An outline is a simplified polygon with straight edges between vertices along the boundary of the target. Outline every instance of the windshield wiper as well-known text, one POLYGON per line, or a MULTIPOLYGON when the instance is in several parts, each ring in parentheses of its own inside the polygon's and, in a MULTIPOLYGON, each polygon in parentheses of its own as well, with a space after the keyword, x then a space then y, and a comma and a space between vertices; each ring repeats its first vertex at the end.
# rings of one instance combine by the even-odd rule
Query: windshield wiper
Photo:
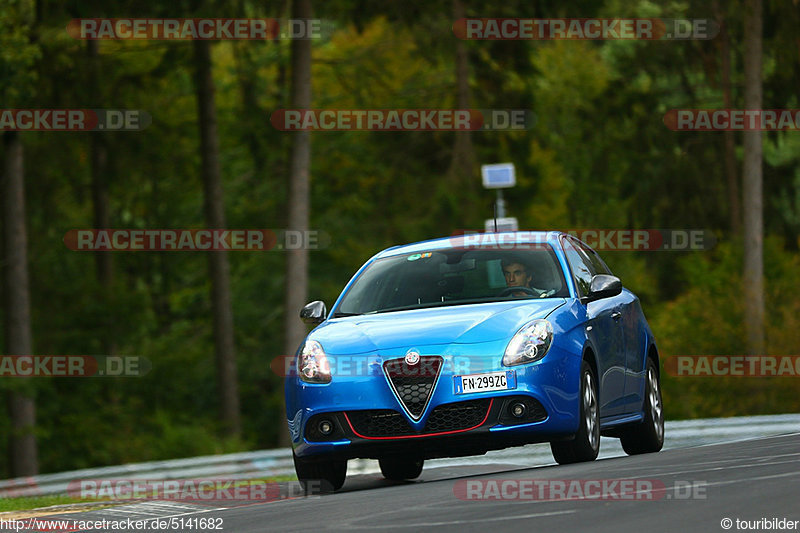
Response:
POLYGON ((508 297, 508 299, 502 297, 490 296, 488 297, 463 299, 459 300, 446 300, 442 302, 431 302, 420 304, 416 304, 398 307, 387 308, 374 311, 377 313, 381 313, 408 310, 412 310, 448 306, 454 306, 481 303, 500 302, 518 300, 520 301, 529 299, 531 298, 518 298, 508 297))
POLYGON ((340 312, 336 312, 330 317, 333 318, 348 317, 355 316, 359 316, 363 314, 361 313, 356 313, 340 312))

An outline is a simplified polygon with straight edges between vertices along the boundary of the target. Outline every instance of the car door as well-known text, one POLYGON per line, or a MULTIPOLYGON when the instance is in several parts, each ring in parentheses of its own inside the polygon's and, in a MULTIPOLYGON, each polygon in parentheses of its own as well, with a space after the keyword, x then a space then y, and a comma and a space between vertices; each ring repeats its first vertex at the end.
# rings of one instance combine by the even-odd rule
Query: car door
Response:
POLYGON ((631 413, 639 412, 643 406, 646 366, 647 335, 644 316, 639 300, 631 293, 623 291, 623 295, 627 295, 627 301, 623 303, 623 318, 622 318, 627 365, 626 372, 625 397, 625 411, 631 413))
MULTIPOLYGON (((586 332, 597 352, 599 392, 600 416, 607 417, 620 414, 624 412, 625 360, 624 341, 620 322, 621 312, 616 298, 605 298, 591 302, 586 305, 587 318, 586 332)), ((582 243, 570 237, 565 237, 562 242, 567 260, 580 297, 588 295, 592 277, 598 273, 595 267, 581 247, 582 243)))
MULTIPOLYGON (((618 324, 621 329, 622 350, 624 354, 624 380, 623 395, 621 399, 621 413, 627 413, 639 411, 642 403, 644 363, 643 352, 646 339, 642 326, 643 322, 643 316, 639 302, 633 293, 624 289, 621 293, 613 298, 615 311, 618 324)), ((578 240, 579 248, 589 260, 597 273, 613 275, 608 267, 597 252, 578 240)))

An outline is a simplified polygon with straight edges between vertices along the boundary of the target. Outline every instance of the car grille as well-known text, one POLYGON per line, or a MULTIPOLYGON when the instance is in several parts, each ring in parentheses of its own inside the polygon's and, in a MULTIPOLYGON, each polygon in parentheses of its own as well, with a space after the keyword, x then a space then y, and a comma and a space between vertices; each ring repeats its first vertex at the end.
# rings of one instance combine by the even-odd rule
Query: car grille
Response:
POLYGON ((447 431, 451 431, 473 427, 481 423, 485 417, 491 400, 473 400, 469 401, 442 405, 433 410, 425 426, 425 431, 431 433, 447 431))
POLYGON ((465 430, 479 425, 485 418, 491 403, 491 399, 480 399, 437 406, 432 412, 422 433, 415 431, 400 412, 392 410, 375 410, 353 411, 346 413, 355 432, 364 437, 397 437, 465 430))
POLYGON ((411 366, 406 363, 404 359, 395 359, 384 362, 384 371, 394 391, 404 408, 415 421, 420 419, 431 396, 440 372, 442 364, 442 358, 438 356, 422 356, 417 364, 411 366))
POLYGON ((368 411, 355 411, 347 413, 349 419, 355 432, 366 437, 387 437, 409 435, 413 435, 414 431, 401 413, 391 410, 372 410, 368 411))

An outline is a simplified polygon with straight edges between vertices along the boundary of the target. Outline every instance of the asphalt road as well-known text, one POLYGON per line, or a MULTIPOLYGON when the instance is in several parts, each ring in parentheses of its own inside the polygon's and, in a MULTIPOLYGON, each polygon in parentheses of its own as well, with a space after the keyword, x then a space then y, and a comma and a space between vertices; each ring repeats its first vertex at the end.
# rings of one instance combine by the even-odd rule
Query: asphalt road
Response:
MULTIPOLYGON (((275 531, 353 531, 381 529, 408 531, 431 529, 442 531, 583 531, 620 533, 691 532, 723 531, 722 519, 732 519, 731 531, 742 530, 735 520, 754 521, 780 519, 796 520, 787 529, 800 531, 800 433, 710 445, 666 450, 659 453, 632 457, 614 457, 576 465, 521 468, 517 465, 492 464, 427 468, 416 482, 390 483, 377 474, 351 475, 341 491, 329 495, 291 498, 268 502, 222 502, 214 506, 177 502, 147 502, 60 516, 72 520, 150 520, 150 531, 163 531, 155 520, 206 518, 227 533, 275 531), (627 480, 625 485, 605 485, 607 497, 597 499, 596 484, 605 480, 627 480), (516 499, 518 489, 523 489, 523 499, 516 499), (494 498, 479 501, 476 497, 494 498)), ((781 530, 780 523, 760 523, 760 529, 781 530)), ((281 485, 284 493, 297 489, 297 483, 281 485)), ((171 530, 175 531, 199 531, 196 525, 171 530)))

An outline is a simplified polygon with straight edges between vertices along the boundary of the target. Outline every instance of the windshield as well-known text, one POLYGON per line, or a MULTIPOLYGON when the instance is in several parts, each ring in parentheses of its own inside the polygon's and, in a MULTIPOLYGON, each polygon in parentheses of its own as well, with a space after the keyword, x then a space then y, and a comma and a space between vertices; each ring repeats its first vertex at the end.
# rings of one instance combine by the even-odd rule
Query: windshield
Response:
POLYGON ((344 296, 333 317, 348 316, 397 310, 492 301, 557 297, 568 297, 568 291, 561 268, 551 246, 539 246, 536 250, 514 251, 452 249, 395 256, 376 260, 357 278, 344 296))

